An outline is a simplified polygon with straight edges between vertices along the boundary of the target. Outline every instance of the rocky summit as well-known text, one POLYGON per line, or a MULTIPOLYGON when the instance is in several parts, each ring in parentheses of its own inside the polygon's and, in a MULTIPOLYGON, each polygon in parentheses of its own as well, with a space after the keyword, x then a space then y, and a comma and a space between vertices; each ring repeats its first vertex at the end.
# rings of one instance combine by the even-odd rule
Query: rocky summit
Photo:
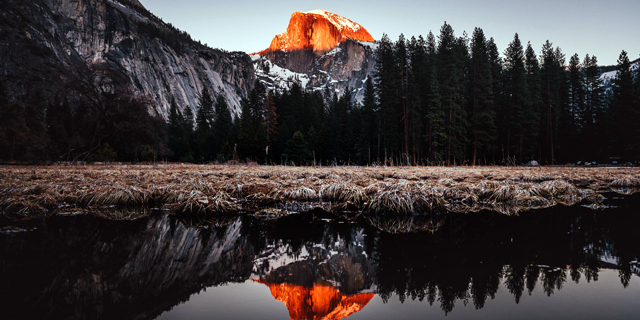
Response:
POLYGON ((317 10, 308 12, 294 12, 291 17, 287 30, 283 33, 275 36, 271 43, 270 47, 261 53, 272 51, 283 51, 310 50, 314 52, 326 52, 336 47, 341 43, 349 39, 367 42, 375 42, 374 38, 370 35, 364 27, 344 17, 322 10, 317 10))
POLYGON ((306 89, 327 91, 341 95, 348 90, 356 101, 361 101, 363 97, 363 86, 366 79, 373 71, 375 63, 375 58, 374 54, 376 46, 374 39, 363 26, 339 15, 322 10, 317 10, 308 12, 294 12, 285 32, 274 37, 269 48, 252 55, 257 78, 265 84, 268 88, 273 89, 288 87, 296 82, 306 89))

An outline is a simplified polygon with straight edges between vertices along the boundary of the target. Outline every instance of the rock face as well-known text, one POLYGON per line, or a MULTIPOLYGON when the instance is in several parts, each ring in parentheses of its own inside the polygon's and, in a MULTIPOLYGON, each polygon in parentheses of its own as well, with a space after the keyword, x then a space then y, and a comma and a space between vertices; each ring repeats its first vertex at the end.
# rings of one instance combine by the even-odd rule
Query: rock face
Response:
POLYGON ((314 90, 328 90, 332 93, 344 94, 346 90, 350 90, 355 101, 361 101, 363 97, 363 86, 367 76, 371 75, 375 65, 375 40, 362 26, 348 19, 325 11, 319 10, 305 13, 297 12, 293 13, 287 30, 273 39, 269 48, 252 56, 257 78, 271 89, 285 88, 297 81, 304 87, 314 90))
POLYGON ((4 88, 13 99, 26 99, 33 91, 35 86, 41 85, 45 91, 61 81, 60 77, 53 77, 49 69, 76 69, 92 63, 104 63, 128 75, 137 92, 153 99, 155 112, 167 118, 171 100, 175 100, 180 110, 189 107, 195 112, 199 95, 204 87, 216 94, 226 98, 233 113, 238 114, 240 110, 240 101, 252 89, 255 79, 254 69, 249 56, 243 53, 231 53, 209 48, 192 40, 189 36, 151 14, 136 0, 37 0, 33 1, 5 0, 0 10, 4 23, 0 23, 0 62, 3 68, 3 76, 16 81, 4 81, 4 88), (38 81, 23 76, 26 68, 26 60, 31 65, 26 71, 38 81))
POLYGON ((283 33, 275 36, 266 52, 271 51, 282 51, 311 50, 315 52, 325 52, 334 48, 339 44, 349 39, 367 42, 375 42, 374 38, 360 25, 344 17, 322 10, 318 10, 303 13, 301 12, 294 12, 291 17, 287 30, 283 33))

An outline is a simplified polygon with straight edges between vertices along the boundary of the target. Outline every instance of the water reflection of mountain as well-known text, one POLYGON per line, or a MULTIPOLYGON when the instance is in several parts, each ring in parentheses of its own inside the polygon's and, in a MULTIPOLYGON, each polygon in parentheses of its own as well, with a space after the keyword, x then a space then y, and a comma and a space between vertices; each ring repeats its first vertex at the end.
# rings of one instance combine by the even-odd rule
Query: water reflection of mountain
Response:
POLYGON ((155 216, 151 218, 128 222, 112 222, 85 217, 44 220, 36 231, 0 236, 0 304, 7 319, 144 319, 153 318, 206 287, 233 281, 242 281, 251 275, 253 252, 247 238, 241 235, 241 222, 237 221, 224 228, 206 229, 190 229, 166 216, 155 216))
POLYGON ((296 215, 276 220, 263 221, 247 217, 224 220, 220 227, 202 228, 207 222, 185 224, 159 214, 133 222, 109 222, 88 217, 60 218, 42 221, 35 231, 0 235, 0 307, 12 318, 120 318, 151 319, 180 303, 206 287, 252 279, 268 286, 274 298, 284 302, 292 318, 298 319, 346 316, 365 307, 375 292, 385 301, 396 294, 401 300, 412 299, 439 304, 445 313, 453 311, 456 304, 470 302, 477 308, 484 307, 500 288, 507 288, 516 302, 539 286, 550 297, 569 281, 596 281, 601 268, 618 268, 622 289, 638 271, 637 259, 640 255, 640 245, 636 240, 640 216, 632 209, 609 210, 600 212, 571 207, 521 213, 517 218, 488 212, 446 215, 435 220, 422 218, 385 224, 378 219, 376 227, 339 220, 318 212, 296 215), (405 226, 417 226, 427 232, 402 233, 403 230, 418 231, 405 226), (387 232, 379 226, 391 226, 396 233, 387 232), (438 230, 429 230, 435 224, 438 230))
POLYGON ((361 310, 374 297, 373 288, 374 275, 372 261, 365 252, 365 228, 328 223, 321 219, 300 215, 277 223, 267 228, 266 241, 255 246, 262 248, 255 259, 253 280, 268 286, 274 298, 284 303, 292 320, 321 319, 326 320, 341 319, 361 310), (299 241, 290 234, 301 228, 305 230, 316 230, 310 236, 312 240, 299 241))
POLYGON ((324 284, 320 283, 309 286, 300 286, 288 283, 269 283, 264 280, 258 279, 257 282, 267 285, 275 299, 284 303, 288 310, 291 320, 310 320, 314 319, 323 320, 336 320, 345 318, 361 310, 365 307, 374 296, 374 293, 364 293, 349 295, 344 294, 330 284, 324 284))

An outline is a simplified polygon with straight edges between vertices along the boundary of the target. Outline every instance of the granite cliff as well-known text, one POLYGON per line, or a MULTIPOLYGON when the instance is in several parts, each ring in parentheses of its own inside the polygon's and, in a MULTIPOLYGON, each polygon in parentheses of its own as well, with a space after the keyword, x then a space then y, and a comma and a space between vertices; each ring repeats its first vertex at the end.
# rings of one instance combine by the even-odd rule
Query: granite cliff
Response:
POLYGON ((167 118, 170 103, 173 98, 181 110, 188 106, 196 111, 198 97, 203 88, 207 88, 216 95, 221 95, 225 97, 233 113, 238 114, 240 109, 240 101, 252 88, 255 81, 255 73, 249 56, 244 53, 212 49, 191 39, 189 35, 164 22, 149 12, 136 0, 38 0, 32 1, 6 0, 0 8, 0 60, 2 83, 5 94, 13 100, 23 102, 33 98, 35 92, 43 100, 50 100, 65 79, 65 71, 70 70, 81 70, 90 64, 105 63, 113 69, 126 74, 130 79, 135 91, 152 99, 152 112, 167 118))

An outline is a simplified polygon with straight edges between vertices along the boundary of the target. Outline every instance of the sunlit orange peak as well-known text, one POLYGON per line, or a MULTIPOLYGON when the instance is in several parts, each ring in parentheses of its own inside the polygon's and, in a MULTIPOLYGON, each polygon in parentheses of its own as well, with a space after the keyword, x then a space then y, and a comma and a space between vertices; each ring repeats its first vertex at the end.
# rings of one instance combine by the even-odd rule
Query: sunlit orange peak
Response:
POLYGON ((350 39, 367 42, 375 42, 373 38, 364 27, 344 17, 322 10, 316 10, 307 12, 294 12, 291 17, 287 30, 283 33, 275 36, 271 43, 270 48, 262 52, 275 51, 310 50, 317 51, 328 51, 334 48, 343 41, 350 39))
POLYGON ((271 293, 275 299, 284 303, 288 310, 291 320, 336 320, 345 318, 361 310, 374 297, 374 293, 367 293, 352 295, 345 295, 340 292, 335 287, 315 284, 311 287, 304 287, 286 283, 280 284, 270 284, 261 279, 255 281, 267 285, 270 289, 271 293))

